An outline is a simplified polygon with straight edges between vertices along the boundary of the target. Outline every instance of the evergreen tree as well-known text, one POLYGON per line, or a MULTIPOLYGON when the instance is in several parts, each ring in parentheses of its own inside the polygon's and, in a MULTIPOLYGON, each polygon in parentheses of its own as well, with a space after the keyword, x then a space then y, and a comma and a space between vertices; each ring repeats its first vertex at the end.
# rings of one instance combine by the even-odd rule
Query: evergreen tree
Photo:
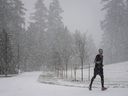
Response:
POLYGON ((125 37, 124 36, 125 31, 123 27, 124 25, 124 19, 125 13, 124 8, 124 4, 123 0, 115 0, 107 1, 109 0, 104 0, 102 1, 106 2, 104 8, 102 9, 106 11, 106 14, 105 19, 106 20, 102 21, 101 25, 104 32, 103 39, 103 47, 105 51, 106 59, 107 62, 105 63, 112 63, 116 62, 123 61, 125 60, 124 53, 125 53, 124 50, 124 41, 123 41, 125 37))
MULTIPOLYGON (((51 49, 49 50, 53 50, 49 53, 52 54, 53 57, 55 53, 61 54, 60 53, 59 48, 60 50, 60 48, 58 44, 59 44, 61 43, 57 43, 61 40, 59 39, 61 34, 62 33, 64 28, 64 23, 63 25, 61 14, 63 11, 61 8, 58 0, 54 0, 50 3, 49 7, 48 22, 48 28, 47 35, 48 41, 47 39, 48 47, 51 49)), ((53 62, 51 62, 55 70, 56 70, 54 66, 57 62, 55 61, 57 60, 61 57, 58 57, 61 55, 57 55, 56 58, 54 58, 50 57, 53 59, 53 62)))
MULTIPOLYGON (((7 68, 9 73, 16 73, 17 65, 19 63, 15 61, 19 61, 18 58, 18 52, 19 51, 15 50, 19 48, 17 47, 19 43, 20 42, 16 42, 19 41, 19 36, 18 32, 23 32, 21 31, 22 25, 24 22, 24 20, 22 16, 25 14, 21 13, 25 11, 21 9, 24 7, 23 6, 22 2, 18 0, 1 0, 0 3, 0 28, 1 36, 2 40, 1 38, 1 43, 7 47, 7 48, 4 49, 7 51, 3 53, 5 54, 0 57, 3 58, 7 55, 9 57, 5 59, 3 59, 6 64, 7 64, 9 68, 7 68), (8 58, 12 57, 11 58, 11 59, 8 58), (3 42, 6 41, 8 42, 3 42), (20 7, 22 6, 22 8, 20 7), (20 5, 21 3, 21 6, 20 5)), ((6 73, 7 75, 7 70, 6 73)))
POLYGON ((28 47, 29 49, 27 50, 29 55, 29 61, 30 61, 28 65, 29 67, 33 67, 29 69, 33 69, 34 71, 34 69, 39 70, 41 65, 42 65, 44 61, 45 51, 46 47, 45 49, 45 41, 46 37, 47 25, 48 20, 47 19, 48 11, 46 7, 45 8, 44 0, 37 0, 36 4, 35 5, 35 12, 31 15, 30 19, 31 17, 32 22, 31 22, 27 32, 28 32, 29 37, 28 39, 29 41, 27 45, 29 45, 28 47), (34 59, 34 63, 33 61, 34 59))
POLYGON ((6 61, 6 58, 4 58, 8 55, 4 53, 8 52, 6 51, 8 50, 5 50, 5 46, 8 45, 4 43, 6 43, 5 40, 6 42, 5 37, 6 37, 5 34, 5 28, 7 31, 7 26, 10 20, 9 21, 10 18, 10 13, 9 15, 10 11, 10 4, 5 0, 1 0, 0 3, 0 46, 1 44, 0 49, 0 53, 1 51, 0 58, 0 63, 1 61, 0 68, 0 70, 1 68, 0 73, 3 74, 7 73, 7 70, 5 73, 5 69, 7 69, 7 66, 4 65, 8 65, 6 61), (7 17, 8 15, 9 17, 7 17))
POLYGON ((53 32, 56 28, 56 30, 59 28, 63 27, 63 24, 61 15, 63 11, 61 8, 58 0, 53 0, 50 4, 49 9, 48 22, 50 32, 52 30, 53 32), (53 29, 54 29, 54 30, 53 31, 53 29))
POLYGON ((24 17, 26 9, 25 10, 24 5, 21 0, 12 0, 12 3, 11 3, 13 7, 12 8, 12 12, 13 16, 11 20, 12 20, 12 22, 10 26, 11 36, 11 40, 13 43, 12 47, 13 46, 12 50, 13 54, 13 65, 14 63, 18 70, 20 69, 20 65, 22 61, 21 58, 23 54, 22 53, 24 50, 24 48, 20 46, 24 45, 23 44, 22 40, 24 39, 23 33, 25 32, 25 27, 24 29, 25 23, 25 19, 24 17))
POLYGON ((124 36, 123 40, 124 40, 123 42, 124 46, 123 44, 124 48, 124 59, 127 60, 128 56, 128 50, 127 52, 128 48, 128 37, 127 39, 128 35, 128 26, 127 28, 128 24, 128 0, 127 0, 124 2, 125 6, 125 15, 122 17, 124 18, 123 20, 124 24, 123 22, 124 33, 123 36, 124 36))
POLYGON ((2 29, 7 29, 7 26, 10 21, 12 16, 11 11, 11 4, 6 0, 1 0, 0 3, 0 28, 1 30, 0 31, 4 30, 2 29))

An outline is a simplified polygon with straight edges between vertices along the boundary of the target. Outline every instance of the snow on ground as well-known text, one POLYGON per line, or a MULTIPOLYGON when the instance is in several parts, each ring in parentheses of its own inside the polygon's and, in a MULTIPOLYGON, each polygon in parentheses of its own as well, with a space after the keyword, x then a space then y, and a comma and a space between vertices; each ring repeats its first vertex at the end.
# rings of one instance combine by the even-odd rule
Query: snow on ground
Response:
MULTIPOLYGON (((105 86, 111 88, 128 88, 128 62, 124 62, 122 63, 107 65, 104 66, 104 74, 105 82, 105 86)), ((46 75, 45 73, 46 77, 45 78, 44 74, 43 72, 43 77, 41 74, 39 80, 39 81, 43 83, 54 84, 56 85, 76 87, 88 88, 89 84, 88 77, 88 69, 85 69, 84 72, 84 82, 79 82, 81 75, 81 71, 79 68, 77 71, 77 78, 78 82, 72 82, 73 78, 69 78, 69 80, 58 79, 51 77, 52 78, 47 78, 48 74, 46 75)), ((95 88, 99 88, 101 87, 101 83, 100 82, 101 78, 98 76, 97 76, 93 84, 94 89, 95 88)), ((71 73, 72 73, 72 77, 74 77, 73 74, 73 72, 69 71, 68 72, 68 77, 71 77, 71 73)), ((91 78, 93 75, 93 68, 91 68, 91 78)))
MULTIPOLYGON (((104 71, 105 79, 109 80, 112 81, 110 80, 115 81, 128 81, 128 62, 125 62, 121 63, 107 65, 104 65, 104 71)), ((84 79, 87 79, 88 77, 88 69, 85 69, 84 72, 84 79)), ((81 77, 80 73, 81 75, 81 70, 79 70, 77 71, 77 75, 78 81, 81 77)), ((91 68, 91 76, 93 76, 93 68, 91 68)), ((70 77, 71 75, 71 70, 69 73, 70 77)))
POLYGON ((125 63, 120 63, 116 64, 108 65, 104 67, 105 71, 105 76, 107 80, 119 81, 123 81, 128 82, 128 62, 123 62, 125 63))
MULTIPOLYGON (((113 87, 115 88, 110 87, 109 89, 105 91, 101 91, 100 88, 93 88, 92 92, 91 90, 90 92, 87 88, 77 87, 61 86, 45 84, 38 82, 38 78, 41 73, 42 72, 26 72, 28 73, 23 73, 17 76, 13 77, 9 77, 5 78, 6 77, 0 77, 0 96, 128 96, 128 87, 113 87)), ((117 83, 125 82, 126 81, 127 83, 128 79, 128 63, 122 63, 115 65, 116 64, 105 66, 105 73, 107 81, 105 82, 113 80, 114 81, 117 83), (114 68, 113 69, 113 70, 110 69, 114 68), (119 78, 122 77, 122 79, 119 78), (118 82, 116 82, 117 80, 118 82), (124 66, 126 67, 123 67, 124 66)), ((109 86, 111 86, 110 84, 109 86)), ((95 86, 95 83, 94 84, 95 86)))

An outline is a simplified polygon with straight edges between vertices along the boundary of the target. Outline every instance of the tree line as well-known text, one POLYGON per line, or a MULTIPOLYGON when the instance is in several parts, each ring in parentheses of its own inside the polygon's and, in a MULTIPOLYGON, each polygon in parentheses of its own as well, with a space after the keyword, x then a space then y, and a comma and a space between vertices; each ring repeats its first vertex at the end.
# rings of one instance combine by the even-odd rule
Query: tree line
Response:
MULTIPOLYGON (((36 70, 50 71, 54 72, 58 77, 68 78, 68 70, 74 70, 81 69, 81 80, 85 79, 83 75, 84 71, 83 71, 85 67, 89 67, 93 62, 96 50, 95 44, 91 36, 87 36, 86 32, 81 32, 77 30, 71 33, 67 26, 63 23, 63 19, 61 15, 64 12, 60 5, 59 0, 52 0, 47 8, 43 0, 37 0, 35 6, 35 11, 31 14, 30 18, 29 27, 25 28, 26 25, 25 20, 25 14, 26 10, 22 1, 20 0, 0 0, 0 74, 5 74, 7 77, 7 74, 16 74, 19 70, 24 71, 38 71, 36 70)), ((101 10, 105 12, 105 18, 101 23, 101 27, 104 33, 103 32, 102 46, 104 50, 105 56, 105 63, 113 63, 117 62, 126 61, 128 57, 128 38, 127 40, 128 34, 128 18, 127 20, 128 12, 128 0, 102 0, 103 8, 101 10)))
POLYGON ((95 52, 96 48, 92 38, 87 36, 85 32, 81 32, 78 30, 77 30, 74 32, 70 32, 67 26, 65 26, 62 20, 63 19, 61 15, 64 12, 60 5, 59 1, 57 0, 53 0, 49 5, 49 7, 46 7, 44 1, 45 0, 37 0, 36 4, 35 5, 35 12, 31 14, 30 18, 31 18, 30 26, 28 27, 27 34, 28 38, 26 42, 26 47, 27 45, 26 52, 24 53, 28 53, 26 65, 27 70, 40 70, 40 66, 42 66, 42 69, 48 71, 50 71, 49 70, 53 72, 58 76, 66 78, 68 78, 68 71, 77 67, 77 68, 81 69, 81 80, 83 80, 83 71, 85 67, 92 63, 90 58, 92 58, 95 52))
POLYGON ((68 78, 68 70, 76 69, 77 68, 81 69, 81 80, 83 80, 83 71, 85 67, 89 67, 87 66, 92 63, 91 59, 93 58, 96 48, 92 38, 91 37, 86 35, 86 32, 79 32, 81 31, 77 30, 74 32, 70 32, 67 26, 65 26, 62 20, 63 19, 61 15, 64 11, 62 9, 58 0, 53 0, 47 8, 43 0, 37 0, 36 4, 35 5, 35 11, 31 14, 30 18, 31 22, 29 22, 29 25, 27 29, 25 29, 25 14, 26 10, 22 1, 20 0, 1 0, 0 3, 0 57, 0 74, 6 74, 4 75, 18 73, 19 70, 26 71, 34 71, 41 70, 50 71, 54 72, 57 76, 62 76, 60 77, 68 78))

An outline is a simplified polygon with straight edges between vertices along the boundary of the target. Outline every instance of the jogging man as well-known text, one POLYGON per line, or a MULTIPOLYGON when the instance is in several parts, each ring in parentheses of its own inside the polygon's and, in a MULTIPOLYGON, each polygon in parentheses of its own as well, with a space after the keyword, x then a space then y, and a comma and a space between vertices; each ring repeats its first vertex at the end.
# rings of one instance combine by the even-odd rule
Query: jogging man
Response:
POLYGON ((92 90, 92 84, 97 75, 99 75, 101 78, 101 83, 102 87, 101 90, 103 91, 107 89, 108 88, 104 87, 104 80, 103 67, 103 49, 100 49, 98 50, 99 52, 98 56, 97 54, 94 61, 95 65, 94 71, 94 75, 91 80, 91 82, 89 86, 89 90, 92 90))

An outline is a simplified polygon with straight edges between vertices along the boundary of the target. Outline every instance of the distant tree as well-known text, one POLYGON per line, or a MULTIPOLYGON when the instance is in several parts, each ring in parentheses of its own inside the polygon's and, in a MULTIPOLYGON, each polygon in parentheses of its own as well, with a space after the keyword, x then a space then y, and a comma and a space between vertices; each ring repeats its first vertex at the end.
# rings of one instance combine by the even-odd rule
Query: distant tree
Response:
POLYGON ((128 26, 127 28, 128 24, 128 0, 127 0, 123 3, 125 4, 125 9, 124 7, 125 11, 124 9, 125 13, 123 21, 125 23, 123 24, 124 30, 125 31, 123 35, 125 37, 123 38, 124 42, 123 40, 124 46, 123 44, 124 48, 123 51, 124 49, 124 56, 125 62, 127 60, 128 56, 128 50, 127 52, 128 48, 128 37, 127 39, 128 35, 128 26))
POLYGON ((90 76, 91 74, 90 73, 91 69, 90 71, 91 66, 94 66, 94 59, 97 51, 96 50, 96 44, 95 44, 93 39, 91 35, 87 37, 87 48, 88 52, 87 50, 88 57, 87 58, 87 62, 86 62, 88 66, 87 65, 88 69, 88 80, 90 80, 90 76))
POLYGON ((2 47, 6 46, 4 53, 4 55, 1 55, 1 62, 5 62, 9 65, 7 69, 8 69, 8 73, 16 73, 16 69, 18 68, 19 55, 18 57, 19 51, 18 52, 19 48, 18 45, 20 43, 16 41, 20 41, 19 38, 19 34, 17 33, 22 32, 21 30, 23 26, 24 22, 24 20, 22 16, 24 15, 24 10, 22 2, 18 0, 1 0, 0 3, 0 31, 2 35, 1 37, 2 39, 1 38, 1 43, 4 44, 0 47, 4 46, 2 47), (5 60, 6 55, 12 58, 8 60, 8 58, 6 58, 5 60), (21 7, 20 5, 21 3, 21 7), (2 59, 3 57, 4 59, 2 59), (3 42, 4 41, 6 42, 3 42))
POLYGON ((63 61, 62 63, 64 63, 64 65, 62 65, 66 72, 65 76, 66 74, 66 78, 68 78, 68 69, 71 69, 69 63, 70 58, 71 60, 72 54, 72 44, 73 40, 72 42, 72 37, 67 27, 65 27, 63 31, 64 32, 58 33, 60 34, 59 38, 60 36, 59 42, 60 40, 60 51, 61 57, 63 61))
POLYGON ((28 65, 30 70, 39 70, 43 63, 44 63, 44 59, 46 50, 44 49, 47 49, 45 43, 45 41, 46 37, 45 37, 47 30, 47 26, 48 18, 47 20, 48 11, 44 3, 44 0, 37 0, 36 4, 35 5, 35 12, 30 16, 32 17, 30 17, 32 21, 31 20, 30 25, 27 31, 28 39, 29 43, 28 41, 28 45, 27 43, 29 49, 27 50, 28 52, 29 57, 28 60, 28 65))
POLYGON ((88 54, 87 53, 87 40, 86 42, 87 37, 86 39, 86 34, 83 33, 83 34, 78 31, 76 31, 74 35, 75 37, 76 51, 77 56, 80 58, 81 66, 80 65, 81 69, 81 78, 82 82, 84 78, 83 79, 84 75, 83 76, 84 69, 84 64, 87 59, 88 54))
POLYGON ((97 50, 95 42, 94 41, 94 40, 91 35, 89 36, 87 36, 87 40, 85 41, 87 41, 87 45, 88 55, 88 62, 86 63, 93 64, 94 63, 94 59, 97 51, 96 48, 97 50))
POLYGON ((24 5, 21 0, 12 0, 12 4, 11 2, 12 7, 12 11, 13 17, 11 18, 12 22, 11 20, 11 25, 9 25, 11 33, 10 32, 11 36, 11 40, 13 43, 12 42, 13 46, 12 44, 13 48, 12 46, 13 58, 13 62, 19 71, 21 65, 20 65, 22 60, 21 59, 22 55, 23 55, 22 53, 24 50, 21 46, 23 42, 21 41, 24 39, 23 34, 25 30, 24 25, 25 27, 25 14, 26 8, 25 10, 24 5))
POLYGON ((54 0, 50 3, 49 8, 48 22, 49 27, 48 30, 50 31, 55 31, 59 29, 59 28, 63 28, 62 16, 60 15, 64 12, 63 11, 61 8, 60 4, 58 0, 54 0), (54 29, 55 30, 53 30, 53 29, 54 29))
MULTIPOLYGON (((55 57, 57 58, 50 57, 51 59, 50 58, 51 62, 51 67, 54 67, 54 70, 58 69, 56 70, 60 69, 56 67, 58 67, 62 64, 57 63, 60 62, 61 58, 60 55, 61 57, 60 53, 61 55, 60 51, 60 47, 59 43, 60 45, 59 41, 61 40, 60 37, 61 33, 63 32, 64 26, 62 20, 61 14, 63 11, 61 8, 58 0, 54 0, 50 3, 49 8, 48 19, 48 23, 47 38, 48 38, 47 41, 48 48, 51 50, 49 54, 52 54, 50 55, 55 56, 53 55, 57 53, 60 54, 55 57), (57 60, 58 62, 55 61, 57 60), (59 66, 56 66, 57 65, 59 66)), ((49 56, 48 57, 49 59, 49 56)))
POLYGON ((10 21, 12 16, 11 12, 11 8, 12 8, 10 3, 8 2, 6 1, 8 0, 1 0, 0 3, 0 14, 1 12, 0 17, 0 27, 2 32, 4 30, 2 29, 7 29, 7 26, 10 21))
POLYGON ((125 56, 124 55, 126 51, 124 47, 126 46, 124 42, 127 42, 125 41, 127 37, 125 37, 126 31, 124 27, 125 23, 124 25, 124 20, 127 20, 125 19, 124 18, 125 14, 124 5, 125 7, 124 2, 123 0, 103 0, 103 1, 105 4, 103 9, 102 10, 106 11, 105 19, 101 22, 101 25, 104 32, 103 37, 103 46, 106 58, 106 63, 113 63, 127 60, 125 56))
POLYGON ((10 47, 12 47, 10 43, 10 40, 9 35, 3 28, 3 32, 2 30, 0 38, 1 40, 0 45, 1 45, 0 49, 1 53, 1 58, 0 56, 1 62, 0 69, 1 73, 0 71, 1 74, 5 74, 6 77, 9 73, 15 72, 15 69, 11 70, 13 67, 12 63, 11 63, 13 55, 12 54, 12 48, 10 47))

